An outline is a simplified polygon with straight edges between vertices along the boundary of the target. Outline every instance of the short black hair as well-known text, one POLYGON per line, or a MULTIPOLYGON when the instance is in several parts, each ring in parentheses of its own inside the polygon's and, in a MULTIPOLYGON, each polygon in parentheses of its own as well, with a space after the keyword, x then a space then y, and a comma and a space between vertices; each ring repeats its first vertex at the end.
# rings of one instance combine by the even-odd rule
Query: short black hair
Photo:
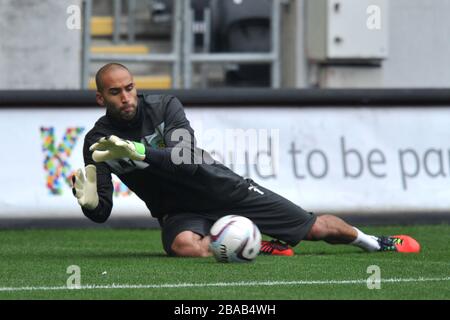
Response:
POLYGON ((128 68, 122 64, 114 62, 113 63, 109 63, 105 65, 98 70, 96 74, 95 79, 97 90, 97 91, 102 92, 104 88, 102 80, 102 77, 105 72, 112 68, 122 68, 130 72, 128 68))

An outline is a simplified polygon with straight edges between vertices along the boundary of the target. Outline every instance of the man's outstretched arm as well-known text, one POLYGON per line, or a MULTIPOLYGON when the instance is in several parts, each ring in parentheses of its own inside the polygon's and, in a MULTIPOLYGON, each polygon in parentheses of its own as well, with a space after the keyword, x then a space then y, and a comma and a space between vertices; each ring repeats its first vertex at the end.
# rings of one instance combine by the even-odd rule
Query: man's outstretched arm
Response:
POLYGON ((113 186, 111 180, 111 172, 105 163, 95 163, 92 159, 92 154, 89 150, 89 143, 85 140, 84 151, 83 149, 86 175, 85 177, 81 168, 76 172, 72 179, 73 185, 73 193, 81 207, 85 216, 91 220, 98 223, 103 223, 109 218, 112 208, 113 203, 112 200, 113 186))
MULTIPOLYGON (((153 166, 168 171, 182 170, 192 174, 196 168, 196 164, 201 163, 198 159, 194 159, 194 157, 204 157, 209 155, 203 153, 202 150, 195 148, 195 141, 194 132, 186 118, 182 105, 176 97, 171 97, 166 106, 164 116, 164 132, 161 132, 164 145, 159 148, 155 148, 148 146, 136 141, 129 141, 113 135, 105 137, 102 137, 90 146, 89 151, 93 152, 92 157, 97 163, 115 159, 128 158, 132 160, 137 160, 144 161, 153 166)), ((212 157, 209 161, 213 162, 212 157)))

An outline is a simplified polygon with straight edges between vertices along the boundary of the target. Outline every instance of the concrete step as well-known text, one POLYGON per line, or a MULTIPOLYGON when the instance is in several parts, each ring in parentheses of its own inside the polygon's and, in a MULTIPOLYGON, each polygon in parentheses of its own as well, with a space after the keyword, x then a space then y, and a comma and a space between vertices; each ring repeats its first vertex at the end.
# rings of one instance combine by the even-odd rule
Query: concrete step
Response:
POLYGON ((110 16, 93 16, 91 19, 91 35, 94 36, 110 36, 113 34, 114 26, 114 18, 110 16))
POLYGON ((91 49, 91 53, 96 54, 149 54, 151 50, 147 47, 149 46, 141 45, 111 45, 107 46, 92 46, 91 49))
MULTIPOLYGON (((149 21, 145 20, 135 20, 135 34, 148 38, 149 37, 155 37, 164 38, 170 41, 171 27, 170 25, 160 24, 154 24, 149 21)), ((91 19, 91 37, 112 37, 114 30, 114 16, 93 16, 91 19)), ((121 16, 120 19, 120 32, 121 36, 126 36, 128 31, 128 18, 121 16)))
MULTIPOLYGON (((137 89, 170 89, 172 86, 172 80, 171 76, 165 75, 157 75, 155 76, 134 76, 134 79, 137 89)), ((96 90, 95 78, 91 77, 89 83, 89 89, 96 90)))

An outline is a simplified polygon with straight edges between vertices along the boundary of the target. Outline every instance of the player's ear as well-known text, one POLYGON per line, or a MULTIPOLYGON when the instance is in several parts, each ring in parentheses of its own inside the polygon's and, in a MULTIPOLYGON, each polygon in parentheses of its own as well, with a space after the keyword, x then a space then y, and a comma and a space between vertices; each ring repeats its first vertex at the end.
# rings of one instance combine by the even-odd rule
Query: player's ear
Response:
POLYGON ((104 98, 102 94, 98 91, 96 93, 96 101, 100 106, 104 106, 104 98))

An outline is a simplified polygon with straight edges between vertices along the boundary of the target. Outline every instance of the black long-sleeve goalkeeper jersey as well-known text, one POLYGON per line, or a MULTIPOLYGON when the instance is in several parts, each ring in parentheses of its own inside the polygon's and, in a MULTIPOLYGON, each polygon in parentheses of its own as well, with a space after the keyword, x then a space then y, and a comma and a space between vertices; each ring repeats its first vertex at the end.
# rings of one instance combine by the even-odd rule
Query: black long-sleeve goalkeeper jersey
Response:
POLYGON ((99 197, 99 206, 93 210, 82 208, 84 215, 96 222, 105 222, 110 215, 113 204, 112 198, 113 188, 111 177, 111 173, 115 173, 128 188, 144 201, 154 217, 161 217, 167 213, 204 212, 211 210, 225 209, 245 197, 248 193, 249 183, 244 179, 223 165, 213 160, 207 152, 196 148, 194 141, 194 132, 186 118, 182 105, 177 98, 167 95, 138 95, 138 103, 136 116, 129 122, 119 121, 107 114, 99 119, 85 137, 83 150, 85 165, 94 164, 97 169, 97 186, 99 197), (146 146, 146 157, 144 161, 135 161, 128 159, 121 159, 97 163, 93 161, 89 147, 99 139, 111 135, 115 135, 123 139, 140 142, 146 146), (179 155, 183 160, 172 161, 174 155, 179 155))

